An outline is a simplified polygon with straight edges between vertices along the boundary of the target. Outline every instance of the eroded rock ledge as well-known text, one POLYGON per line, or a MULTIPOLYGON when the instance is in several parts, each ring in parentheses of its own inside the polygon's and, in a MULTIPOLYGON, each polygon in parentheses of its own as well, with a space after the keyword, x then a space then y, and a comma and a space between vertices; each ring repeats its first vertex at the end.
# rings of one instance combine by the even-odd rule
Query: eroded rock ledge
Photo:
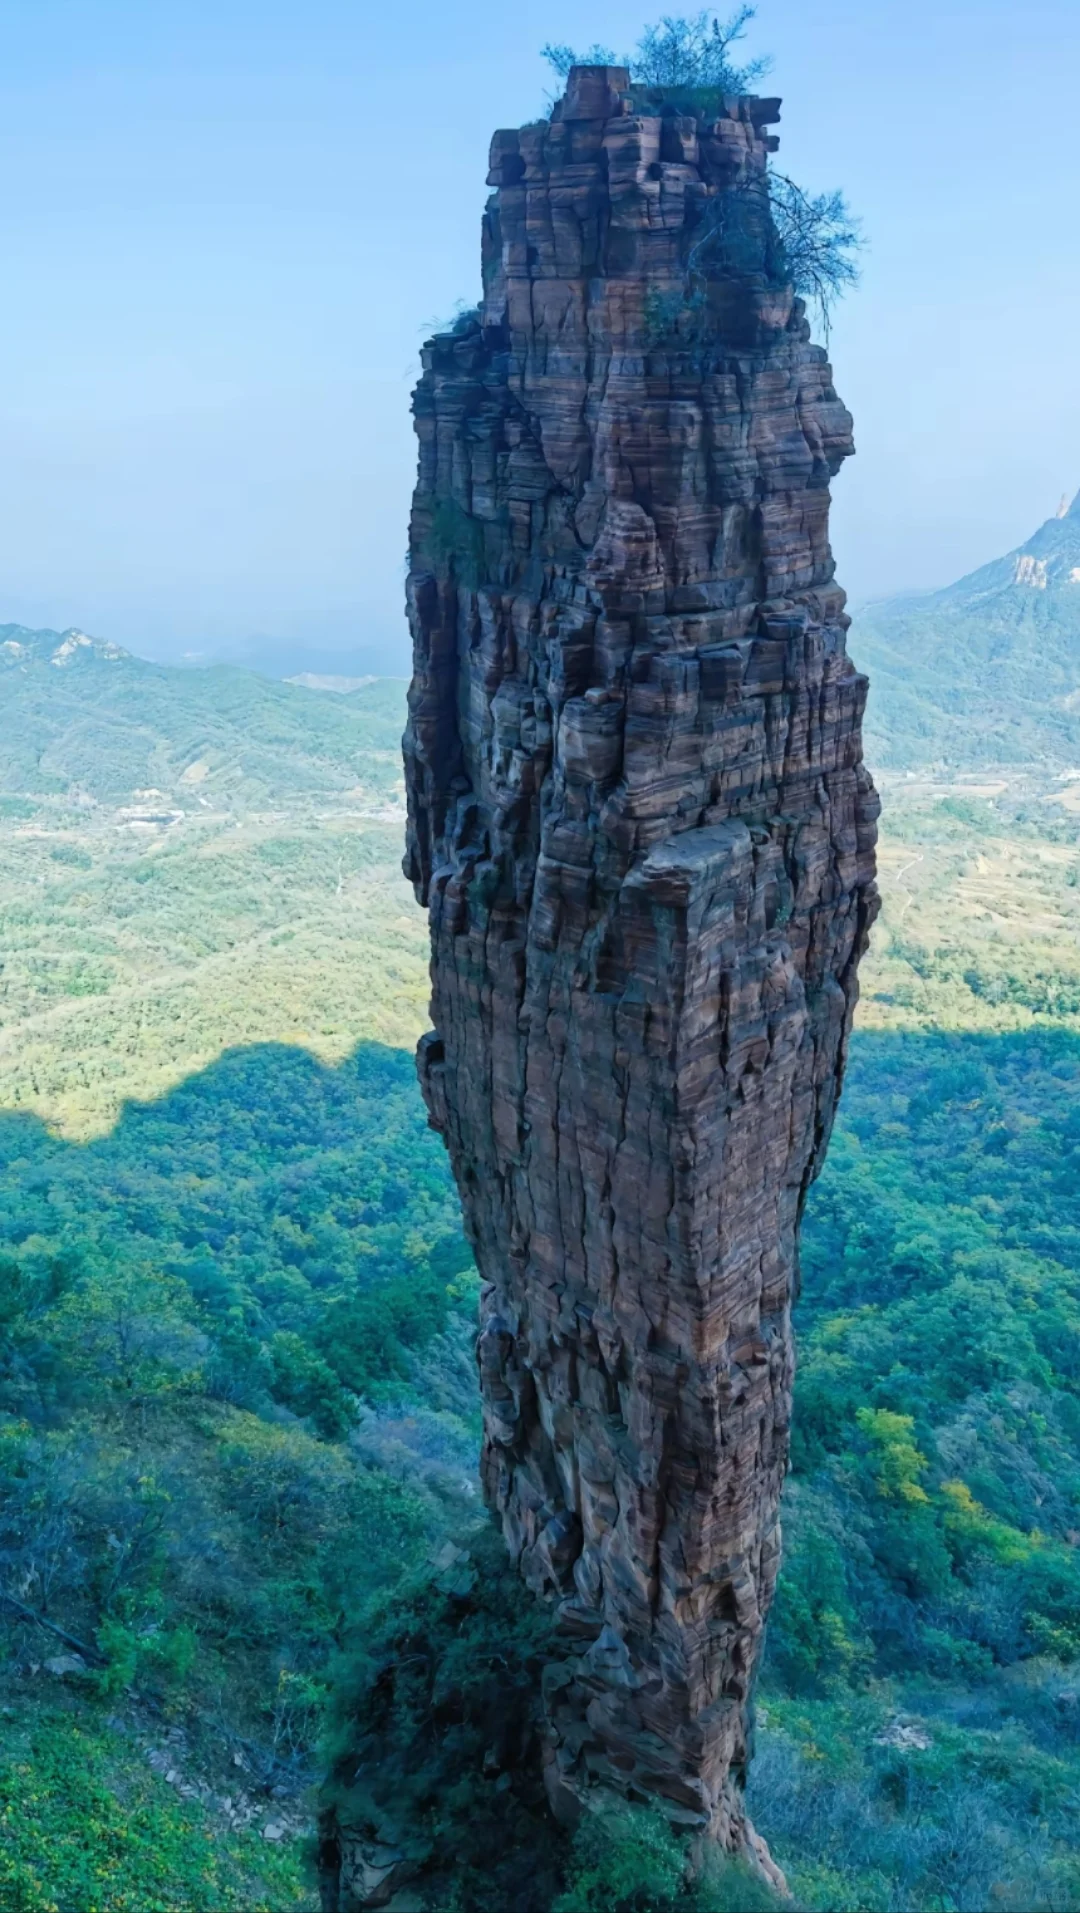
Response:
POLYGON ((779 1559, 778 1501, 787 1458, 793 1360, 790 1320, 801 1206, 830 1134, 856 992, 856 969, 874 913, 875 795, 860 754, 865 682, 846 657, 844 603, 828 545, 828 480, 852 448, 851 424, 798 300, 775 277, 764 174, 778 102, 742 98, 711 122, 634 106, 621 68, 576 68, 553 120, 493 138, 481 309, 427 345, 415 405, 421 464, 413 509, 409 601, 416 659, 405 748, 410 806, 407 870, 431 914, 433 1031, 419 1048, 424 1095, 449 1149, 484 1286, 479 1358, 485 1422, 483 1483, 521 1573, 579 1645, 545 1681, 546 1783, 556 1813, 573 1815, 598 1786, 660 1803, 674 1821, 733 1850, 755 1846, 742 1806, 750 1692, 779 1559), (740 245, 716 248, 697 299, 688 297, 687 261, 720 196, 739 194, 740 245))

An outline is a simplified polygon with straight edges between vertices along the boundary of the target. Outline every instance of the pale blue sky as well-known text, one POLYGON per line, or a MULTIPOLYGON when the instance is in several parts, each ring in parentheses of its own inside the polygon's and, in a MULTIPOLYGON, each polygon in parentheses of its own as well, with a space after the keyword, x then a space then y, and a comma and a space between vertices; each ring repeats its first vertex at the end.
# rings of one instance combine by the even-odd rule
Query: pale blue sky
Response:
MULTIPOLYGON (((258 632, 369 647, 383 668, 407 668, 399 599, 413 451, 407 401, 423 327, 476 297, 487 143, 492 129, 536 116, 547 83, 541 41, 633 43, 653 8, 558 0, 537 9, 493 0, 305 0, 0 0, 0 621, 77 623, 139 649, 208 651, 258 632)), ((843 185, 871 240, 862 286, 841 311, 832 340, 838 387, 855 414, 859 453, 835 485, 834 545, 853 597, 944 582, 1024 538, 1080 480, 1080 250, 1076 234, 1080 189, 1080 6, 1071 0, 763 0, 751 45, 775 55, 770 87, 784 96, 782 163, 810 188, 843 185)))

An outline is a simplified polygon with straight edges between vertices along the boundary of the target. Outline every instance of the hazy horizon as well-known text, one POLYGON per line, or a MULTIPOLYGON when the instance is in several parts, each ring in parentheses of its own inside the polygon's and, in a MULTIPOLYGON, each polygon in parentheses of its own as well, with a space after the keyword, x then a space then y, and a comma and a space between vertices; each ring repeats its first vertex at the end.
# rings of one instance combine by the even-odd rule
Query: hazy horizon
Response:
MULTIPOLYGON (((0 147, 12 192, 0 212, 9 293, 0 320, 5 458, 0 473, 0 622, 86 629, 148 656, 236 653, 255 640, 365 656, 391 674, 407 670, 401 567, 415 455, 408 402, 421 337, 477 293, 487 143, 494 128, 537 116, 550 78, 537 49, 547 39, 631 45, 655 9, 555 1, 533 18, 469 0, 365 19, 343 0, 317 0, 301 17, 281 0, 168 0, 148 11, 127 0, 47 0, 0 23, 0 147)), ((1055 99, 1069 99, 1080 64, 1080 11, 1063 0, 1033 0, 1020 38, 1005 0, 953 0, 912 29, 906 6, 826 0, 810 15, 793 0, 762 5, 747 50, 775 56, 766 89, 784 96, 781 163, 812 190, 841 184, 868 234, 863 283, 839 310, 830 347, 839 391, 854 414, 859 455, 834 486, 833 544, 851 601, 943 585, 1025 540, 1080 483, 1080 409, 1071 336, 1080 266, 1065 242, 1080 181, 1080 159, 1055 99)))

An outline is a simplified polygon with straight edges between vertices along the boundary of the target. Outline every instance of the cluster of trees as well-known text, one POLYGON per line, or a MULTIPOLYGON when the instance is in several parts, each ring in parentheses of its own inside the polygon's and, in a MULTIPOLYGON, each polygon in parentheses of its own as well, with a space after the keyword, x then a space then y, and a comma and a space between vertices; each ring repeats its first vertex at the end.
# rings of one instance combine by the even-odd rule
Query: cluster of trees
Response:
POLYGON ((888 834, 882 872, 885 909, 862 971, 862 1027, 999 1031, 1074 1025, 1080 1006, 1080 869, 1074 825, 1046 799, 1062 792, 1038 779, 1012 790, 1001 779, 996 798, 953 792, 888 789, 888 834))
POLYGON ((792 1474, 786 1493, 784 1567, 768 1634, 760 1754, 750 1780, 755 1818, 793 1869, 804 1904, 824 1907, 1075 1906, 1080 1892, 1070 1809, 1080 1765, 1075 1679, 1080 1633, 1080 1037, 1061 1026, 1013 1036, 858 1033, 838 1131, 805 1223, 792 1474))
MULTIPOLYGON (((687 257, 685 283, 680 298, 654 301, 647 316, 654 343, 702 346, 708 335, 705 295, 710 276, 719 273, 762 273, 775 285, 789 285, 818 310, 827 338, 835 302, 858 281, 857 257, 863 243, 859 226, 840 190, 811 194, 774 166, 764 180, 764 205, 757 183, 741 181, 709 201, 687 257)), ((666 16, 646 29, 633 52, 618 60, 611 49, 597 44, 578 54, 568 44, 546 44, 542 53, 557 76, 564 82, 572 66, 584 64, 625 65, 644 109, 716 119, 726 101, 752 91, 772 67, 768 56, 741 63, 734 54, 757 10, 742 4, 725 22, 706 11, 690 16, 666 16)))
POLYGON ((842 1125, 809 1214, 804 1239, 801 1362, 795 1431, 792 1547, 770 1643, 775 1665, 792 1689, 826 1692, 831 1681, 877 1670, 967 1677, 1043 1654, 1068 1664, 1080 1655, 1080 1216, 1080 1039, 1060 1029, 1025 1037, 862 1035, 854 1051, 842 1125))
POLYGON ((158 1323, 170 1367, 177 1368, 183 1310, 192 1317, 188 1361, 228 1386, 230 1400, 249 1407, 268 1397, 312 1417, 322 1433, 342 1433, 356 1417, 350 1402, 403 1379, 405 1356, 445 1326, 450 1289, 471 1266, 443 1153, 427 1128, 408 1054, 369 1043, 335 1070, 298 1048, 268 1044, 229 1053, 156 1104, 130 1105, 109 1135, 78 1147, 52 1136, 36 1117, 0 1116, 1 1240, 13 1254, 24 1329, 7 1346, 9 1403, 47 1402, 50 1387, 69 1394, 78 1360, 129 1389, 128 1364, 140 1350, 158 1358, 153 1326, 158 1323), (55 1339, 74 1310, 79 1320, 63 1367, 55 1339), (40 1345, 32 1338, 43 1319, 49 1326, 40 1345))
POLYGON ((596 43, 580 54, 564 43, 546 43, 541 53, 559 79, 566 80, 573 65, 596 64, 627 66, 636 86, 657 90, 663 95, 688 95, 699 105, 703 95, 718 101, 748 93, 770 70, 771 60, 766 55, 740 64, 733 52, 757 13, 753 5, 741 5, 724 23, 705 10, 693 16, 666 16, 646 29, 632 53, 619 57, 609 48, 596 43))
MULTIPOLYGON (((242 1739, 260 1786, 291 1785, 333 1766, 333 1788, 356 1786, 358 1743, 381 1750, 365 1775, 411 1839, 459 1860, 445 1891, 462 1913, 494 1913, 526 1878, 552 1913, 643 1913, 688 1905, 681 1844, 654 1815, 629 1812, 557 1839, 523 1778, 495 1791, 493 1708, 529 1737, 544 1620, 476 1525, 475 1281, 442 1148, 427 1129, 408 1052, 365 1042, 337 1068, 292 1045, 247 1041, 101 1132, 102 1112, 243 1037, 270 986, 251 952, 273 948, 282 993, 321 1031, 407 997, 396 1039, 407 1045, 422 1012, 423 922, 405 920, 389 870, 397 829, 245 809, 149 848, 57 797, 4 796, 2 1011, 26 1036, 0 1125, 0 1688, 18 1705, 23 1739, 0 1750, 0 1892, 22 1913, 69 1902, 134 1913, 147 1880, 162 1902, 285 1907, 312 1899, 294 1856, 256 1893, 232 1846, 148 1778, 109 1724, 124 1705, 242 1739), (51 1715, 27 1669, 75 1643, 86 1669, 51 1715), (60 1113, 83 1075, 90 1140, 68 1141, 26 1109, 60 1113), (185 966, 185 994, 139 995, 131 974, 169 959, 185 966), (372 902, 345 921, 347 893, 370 878, 372 902), (61 975, 35 962, 63 942, 71 952, 61 975)), ((1075 844, 1034 796, 1026 812, 959 795, 934 805, 891 802, 891 829, 911 842, 865 977, 867 997, 831 1155, 806 1212, 792 1475, 785 1510, 786 1561, 768 1636, 751 1807, 806 1908, 895 1911, 1080 1905, 1071 1806, 1080 1788, 1080 1068, 1074 950, 1062 931, 1022 930, 1019 896, 1048 925, 1075 923, 1075 844)), ((735 1869, 693 1888, 701 1911, 758 1905, 763 1889, 735 1869)))
MULTIPOLYGON (((484 1695, 386 1680, 405 1614, 436 1642, 458 1580, 440 1589, 427 1565, 476 1505, 471 1271, 442 1148, 427 1129, 408 1054, 365 1044, 338 1070, 282 1045, 235 1051, 155 1104, 128 1108, 110 1135, 76 1145, 21 1114, 0 1116, 0 1582, 8 1663, 17 1669, 74 1639, 87 1650, 89 1706, 139 1692, 182 1714, 227 1721, 257 1749, 266 1781, 313 1773, 327 1701, 352 1733, 379 1708, 420 1824, 479 1839, 490 1794, 484 1695), (431 1703, 452 1738, 417 1762, 431 1703)), ((805 1219, 793 1473, 785 1517, 787 1557, 769 1633, 753 1810, 809 1907, 977 1905, 1021 1873, 1036 1904, 1072 1905, 1066 1805, 1080 1780, 1080 1726, 1070 1702, 1080 1650, 1080 1117, 1080 1038, 1050 1024, 1012 1035, 859 1032, 832 1152, 805 1219), (920 1722, 913 1743, 889 1734, 897 1711, 920 1722), (994 1838, 968 1839, 992 1802, 994 1838)), ((595 1842, 560 1847, 547 1896, 553 1905, 663 1906, 680 1851, 651 1819, 629 1816, 595 1842)), ((473 1616, 466 1634, 475 1677, 537 1653, 528 1596, 484 1576, 501 1615, 473 1616)), ((506 1865, 537 1867, 526 1799, 506 1865)), ((750 1885, 725 1875, 702 1905, 749 1905, 750 1885)))
POLYGON ((75 1647, 104 1699, 134 1688, 227 1720, 261 1747, 266 1771, 310 1769, 329 1663, 346 1617, 423 1557, 448 1516, 473 1494, 472 1379, 466 1358, 476 1288, 441 1149, 426 1127, 408 1055, 371 1045, 333 1072, 302 1051, 269 1047, 232 1055, 155 1106, 130 1108, 110 1136, 81 1146, 52 1137, 35 1118, 0 1116, 0 1633, 17 1664, 75 1647), (425 1353, 440 1369, 442 1394, 421 1371, 425 1353))
MULTIPOLYGON (((785 1563, 769 1628, 751 1787, 751 1809, 806 1908, 908 1913, 909 1908, 1068 1907, 1080 1904, 1080 1881, 1071 1818, 1080 1769, 1080 1293, 1080 1037, 1061 1027, 1008 1036, 860 1033, 828 1166, 810 1201, 805 1225, 793 1461, 785 1508, 785 1563)), ((566 1842, 539 1818, 518 1765, 492 1726, 492 1692, 503 1693, 502 1732, 521 1752, 536 1728, 532 1666, 558 1651, 542 1616, 502 1570, 499 1548, 466 1536, 441 1567, 369 1614, 336 1686, 335 1795, 356 1818, 388 1825, 466 1913, 510 1902, 522 1877, 551 1909, 749 1908, 770 1903, 760 1883, 729 1869, 687 1888, 681 1843, 648 1812, 622 1811, 566 1842)))

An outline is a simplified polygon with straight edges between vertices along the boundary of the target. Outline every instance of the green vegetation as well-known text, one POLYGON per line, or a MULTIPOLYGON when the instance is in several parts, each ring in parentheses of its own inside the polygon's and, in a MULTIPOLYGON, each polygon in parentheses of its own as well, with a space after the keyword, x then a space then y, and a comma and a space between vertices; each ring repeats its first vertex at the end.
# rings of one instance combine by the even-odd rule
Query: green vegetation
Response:
POLYGON ((301 1041, 327 1061, 340 1061, 364 1038, 410 1047, 423 1028, 427 982, 422 919, 398 871, 404 808, 400 747, 404 687, 383 681, 343 697, 267 681, 241 670, 187 671, 147 665, 109 647, 79 646, 58 669, 49 661, 62 640, 23 632, 17 664, 0 664, 5 713, 0 739, 0 899, 0 1054, 6 1106, 35 1112, 72 1135, 98 1134, 115 1120, 125 1097, 161 1095, 232 1045, 301 1041))
POLYGON ((1047 521, 1025 544, 944 590, 920 597, 898 597, 859 607, 849 640, 853 657, 872 679, 866 724, 867 751, 872 763, 903 769, 931 766, 1039 768, 1046 774, 1080 768, 1080 498, 1066 514, 1047 521))
MULTIPOLYGON (((762 180, 741 180, 706 202, 687 257, 684 284, 677 290, 650 294, 645 310, 649 342, 658 349, 702 349, 716 328, 706 299, 709 278, 731 273, 761 275, 773 286, 791 288, 819 312, 827 339, 834 303, 859 280, 856 258, 863 242, 858 224, 839 190, 812 195, 771 166, 762 180)), ((583 54, 564 44, 545 44, 543 56, 563 83, 574 65, 624 65, 630 72, 632 102, 642 112, 693 115, 706 122, 724 114, 727 102, 751 92, 772 66, 767 56, 739 65, 731 54, 757 12, 753 6, 743 4, 723 23, 706 10, 692 16, 665 16, 645 31, 633 52, 618 60, 610 49, 595 44, 583 54)))
MULTIPOLYGON (((337 1800, 450 1863, 437 1878, 442 1906, 493 1913, 525 1888, 552 1913, 768 1906, 761 1883, 731 1867, 686 1887, 682 1846, 652 1814, 625 1811, 570 1838, 553 1831, 535 1791, 533 1675, 546 1627, 477 1517, 471 1273, 442 1146, 427 1129, 408 1051, 424 1020, 425 927, 398 875, 400 686, 336 699, 281 685, 283 745, 257 770, 260 681, 235 673, 254 701, 189 803, 162 772, 153 796, 106 724, 101 777, 47 792, 12 770, 0 810, 0 1054, 0 1583, 1 1901, 23 1912, 312 1906, 313 1787, 325 1757, 337 1800), (315 795, 287 744, 294 709, 325 730, 315 795), (358 759, 326 741, 344 723, 358 759)), ((887 781, 883 892, 846 1091, 827 1168, 808 1205, 786 1558, 761 1690, 750 1808, 805 1908, 895 1911, 1080 1906, 1074 1818, 1080 1775, 1080 887, 1071 783, 1024 774, 887 781)), ((155 763, 201 761, 191 713, 204 693, 196 673, 162 673, 155 763)), ((28 725, 70 680, 26 663, 28 725)), ((14 724, 4 726, 10 765, 32 759, 14 724)), ((129 666, 78 654, 89 681, 129 666)))
POLYGON ((1075 1027, 1080 1007, 1080 868, 1072 785, 1004 774, 978 782, 883 777, 885 824, 878 863, 884 907, 861 976, 859 1029, 985 1031, 1033 1030, 1063 1023, 1075 1027))
POLYGON ((369 1610, 355 1646, 339 1664, 329 1748, 331 1775, 322 1797, 341 1827, 369 1831, 386 1851, 401 1855, 401 1886, 412 1882, 432 1908, 478 1913, 513 1908, 569 1913, 751 1913, 777 1905, 772 1892, 744 1868, 716 1859, 698 1879, 688 1878, 686 1847, 659 1812, 614 1803, 571 1835, 555 1823, 547 1809, 541 1773, 541 1676, 546 1665, 549 1681, 566 1646, 545 1611, 529 1598, 507 1561, 500 1535, 485 1522, 449 1539, 432 1569, 397 1588, 393 1601, 369 1610))
POLYGON ((756 1874, 741 1863, 710 1855, 700 1873, 688 1873, 686 1848, 660 1812, 622 1805, 585 1822, 575 1835, 565 1865, 565 1886, 553 1903, 552 1913, 668 1913, 760 1913, 779 1908, 782 1902, 756 1874))
POLYGON ((666 104, 685 104, 687 111, 719 109, 724 99, 747 93, 770 70, 771 60, 759 57, 740 66, 733 57, 732 49, 743 39, 757 9, 743 4, 723 23, 705 10, 693 16, 666 16, 645 30, 633 52, 620 59, 608 48, 595 44, 582 54, 563 44, 546 44, 541 53, 557 76, 565 82, 573 65, 598 64, 627 66, 636 86, 658 92, 666 104))
MULTIPOLYGON (((25 1374, 18 1366, 18 1343, 9 1345, 8 1407, 75 1384, 51 1339, 62 1327, 75 1361, 90 1324, 66 1328, 72 1310, 95 1310, 103 1321, 134 1306, 150 1281, 156 1285, 151 1316, 190 1319, 210 1341, 189 1358, 207 1375, 226 1363, 232 1400, 240 1400, 241 1372, 250 1376, 251 1401, 266 1393, 290 1406, 323 1373, 326 1401, 303 1411, 347 1426, 344 1390, 359 1395, 403 1377, 406 1348, 421 1345, 446 1326, 447 1288, 469 1264, 443 1152, 428 1130, 407 1054, 367 1044, 335 1072, 298 1048, 269 1045, 232 1053, 155 1104, 129 1106, 111 1134, 80 1147, 56 1138, 35 1118, 0 1116, 0 1243, 19 1259, 13 1290, 49 1352, 27 1354, 25 1374), (373 1312, 368 1298, 377 1292, 386 1302, 373 1312)), ((99 1376, 109 1358, 97 1336, 93 1359, 99 1376)))
MULTIPOLYGON (((102 1818, 103 1909, 133 1907, 141 1827, 157 1853, 164 1905, 251 1906, 255 1834, 309 1783, 331 1663, 347 1625, 420 1563, 474 1498, 475 1408, 470 1345, 475 1286, 441 1147, 427 1129, 408 1055, 370 1045, 333 1071, 299 1048, 269 1046, 232 1053, 154 1105, 129 1105, 111 1134, 80 1145, 53 1136, 36 1117, 0 1115, 0 1590, 0 1677, 29 1733, 25 1755, 1 1780, 50 1817, 50 1864, 34 1870, 21 1848, 13 1876, 29 1913, 82 1900, 77 1826, 138 1762, 129 1744, 163 1718, 181 1723, 211 1802, 205 1834, 174 1810, 162 1779, 142 1776, 125 1867, 114 1862, 111 1823, 102 1818), (86 1795, 67 1792, 51 1702, 39 1703, 50 1659, 81 1725, 86 1795), (242 1826, 221 1822, 239 1748, 250 1808, 242 1826), (55 1659, 75 1647, 86 1665, 68 1672, 55 1659), (117 1738, 116 1705, 126 1709, 126 1737, 117 1738)), ((265 1904, 284 1907, 309 1890, 301 1841, 290 1839, 265 1904)))
POLYGON ((548 1903, 559 1887, 563 1844, 552 1829, 541 1778, 540 1687, 542 1668, 557 1646, 549 1614, 523 1594, 496 1532, 486 1525, 449 1539, 433 1575, 430 1569, 369 1615, 352 1653, 339 1668, 330 1751, 331 1781, 324 1795, 343 1825, 376 1826, 382 1844, 402 1849, 437 1905, 452 1904, 461 1910, 548 1903))
POLYGON ((1075 1825, 1078 1754, 1070 1686, 1019 1678, 944 1691, 901 1685, 821 1698, 787 1698, 769 1691, 758 1715, 762 1722, 748 1796, 757 1823, 787 1865, 796 1906, 818 1913, 908 1913, 908 1909, 961 1909, 966 1913, 1001 1907, 1013 1913, 1074 1908, 1080 1901, 1075 1825))
MULTIPOLYGON (((125 1669, 121 1687, 142 1677, 205 1699, 228 1671, 233 1703, 270 1711, 281 1667, 306 1676, 323 1665, 343 1601, 408 1566, 432 1521, 423 1496, 369 1465, 416 1388, 415 1361, 442 1336, 446 1388, 454 1389, 462 1323, 472 1311, 474 1282, 441 1149, 427 1130, 405 1054, 364 1048, 339 1072, 284 1047, 233 1054, 156 1105, 130 1108, 111 1136, 82 1146, 55 1140, 35 1118, 0 1117, 0 1301, 5 1333, 0 1375, 6 1462, 0 1492, 0 1546, 9 1592, 125 1669)), ((433 1404, 411 1418, 432 1480, 442 1471, 449 1493, 468 1492, 469 1431, 433 1404)))
POLYGON ((1080 1884, 1067 1821, 1080 1758, 1071 1712, 1080 1639, 1080 1260, 1080 1035, 1052 1028, 1010 1037, 863 1034, 855 1048, 841 1121, 805 1227, 793 1475, 787 1494, 787 1557, 769 1637, 764 1756, 751 1781, 756 1815, 809 1906, 931 1906, 945 1884, 956 1905, 1073 1905, 1080 1884), (889 1831, 918 1794, 923 1839, 889 1831), (993 1838, 961 1838, 965 1825, 993 1838))
POLYGON ((0 671, 6 716, 0 737, 0 790, 23 804, 34 798, 66 798, 83 808, 142 800, 148 813, 160 799, 213 811, 334 798, 389 803, 401 789, 400 739, 403 685, 382 679, 344 698, 267 679, 232 665, 187 670, 153 664, 84 635, 0 625, 0 671))
POLYGON ((247 1832, 223 1844, 202 1807, 173 1798, 120 1736, 87 1720, 84 1711, 54 1700, 14 1726, 7 1719, 0 1754, 0 1902, 8 1913, 171 1913, 190 1908, 207 1913, 287 1913, 311 1908, 310 1888, 294 1856, 247 1832))

